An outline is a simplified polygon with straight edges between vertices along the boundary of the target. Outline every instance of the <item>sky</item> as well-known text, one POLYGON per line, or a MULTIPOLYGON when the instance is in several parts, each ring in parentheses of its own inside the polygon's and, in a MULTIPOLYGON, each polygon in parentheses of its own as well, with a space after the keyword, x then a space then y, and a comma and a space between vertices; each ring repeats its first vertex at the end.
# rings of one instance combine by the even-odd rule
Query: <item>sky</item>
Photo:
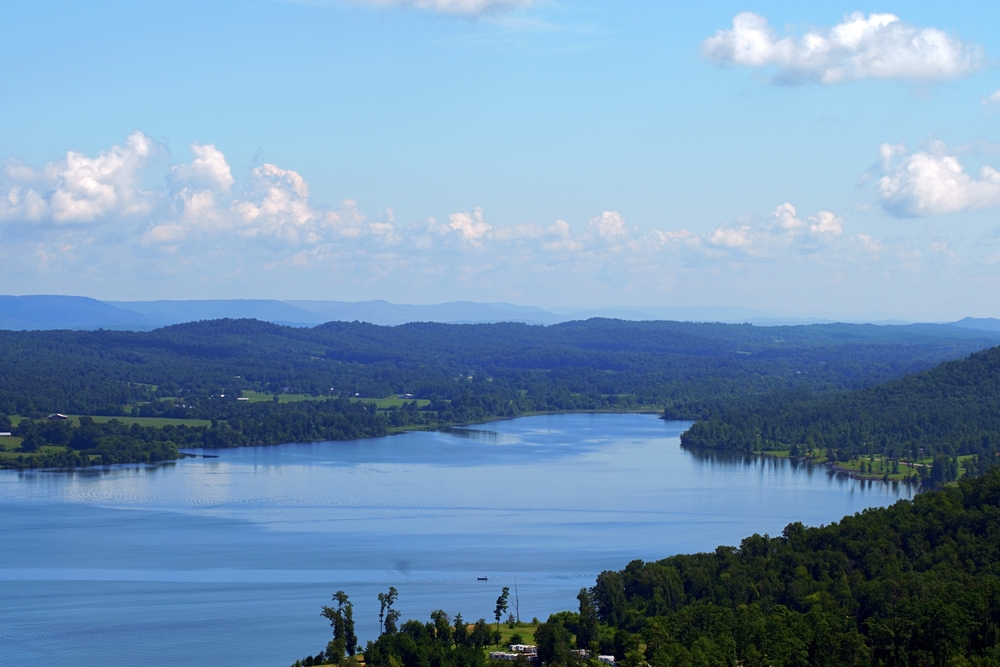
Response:
POLYGON ((702 2, 559 0, 381 0, 66 2, 40 0, 0 5, 0 294, 79 294, 107 300, 231 298, 507 302, 545 307, 667 306, 743 306, 783 316, 946 321, 966 316, 1000 317, 1000 4, 979 2, 702 2))

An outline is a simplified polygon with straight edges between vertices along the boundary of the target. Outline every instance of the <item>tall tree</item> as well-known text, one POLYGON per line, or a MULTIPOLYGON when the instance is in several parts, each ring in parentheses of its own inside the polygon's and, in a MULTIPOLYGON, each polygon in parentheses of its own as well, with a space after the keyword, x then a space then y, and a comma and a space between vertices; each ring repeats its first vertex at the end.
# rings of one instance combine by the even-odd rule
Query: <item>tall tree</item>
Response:
POLYGON ((400 615, 396 612, 394 616, 391 608, 398 596, 397 590, 391 585, 387 593, 378 593, 378 599, 380 603, 380 612, 379 616, 380 626, 380 635, 389 632, 387 625, 387 620, 392 626, 392 631, 388 634, 394 634, 396 630, 395 623, 400 615))
POLYGON ((466 645, 468 638, 468 628, 461 614, 459 612, 454 618, 454 642, 456 646, 462 646, 466 645))
POLYGON ((592 599, 590 592, 585 588, 581 588, 577 597, 579 601, 579 625, 576 635, 577 647, 581 649, 588 649, 592 641, 596 639, 598 631, 599 621, 596 607, 592 599))
POLYGON ((329 620, 334 630, 334 639, 329 644, 326 652, 329 657, 334 657, 338 660, 346 654, 352 656, 356 653, 358 641, 355 632, 355 627, 353 617, 353 606, 344 590, 339 590, 332 596, 337 605, 336 609, 324 605, 320 614, 329 620))
POLYGON ((497 626, 497 633, 499 636, 499 626, 500 620, 504 612, 506 612, 508 608, 509 587, 503 587, 501 595, 497 599, 494 613, 495 615, 497 626))

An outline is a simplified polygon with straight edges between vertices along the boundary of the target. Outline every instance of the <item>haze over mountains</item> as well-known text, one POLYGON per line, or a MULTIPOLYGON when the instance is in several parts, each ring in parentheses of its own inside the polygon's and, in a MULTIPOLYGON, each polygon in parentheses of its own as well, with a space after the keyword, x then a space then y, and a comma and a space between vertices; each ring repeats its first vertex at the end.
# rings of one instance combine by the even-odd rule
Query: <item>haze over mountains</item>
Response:
MULTIPOLYGON (((87 297, 50 295, 27 295, 23 296, 0 296, 0 329, 15 330, 88 329, 149 330, 178 323, 223 318, 251 318, 288 326, 313 326, 331 321, 360 321, 390 326, 413 322, 466 323, 518 322, 544 325, 600 317, 637 321, 646 320, 667 320, 700 322, 749 323, 760 325, 803 324, 830 322, 820 318, 788 318, 739 307, 614 307, 585 309, 565 308, 548 309, 504 303, 481 303, 462 301, 426 305, 396 304, 381 300, 355 302, 312 300, 235 299, 221 300, 101 301, 87 297)), ((960 327, 1000 332, 1000 320, 992 318, 967 318, 950 324, 960 327)), ((906 324, 884 321, 875 323, 906 324)))

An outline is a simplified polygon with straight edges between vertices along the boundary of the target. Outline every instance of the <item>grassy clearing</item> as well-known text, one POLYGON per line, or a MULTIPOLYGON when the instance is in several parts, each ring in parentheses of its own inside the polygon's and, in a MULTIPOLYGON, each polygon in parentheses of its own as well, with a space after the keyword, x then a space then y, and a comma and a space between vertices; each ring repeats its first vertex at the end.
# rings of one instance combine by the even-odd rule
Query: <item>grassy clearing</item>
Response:
MULTIPOLYGON (((105 423, 115 419, 127 425, 137 424, 140 426, 146 426, 160 428, 167 425, 208 426, 211 424, 211 420, 174 418, 144 417, 112 417, 94 416, 93 418, 96 423, 105 423)), ((75 424, 79 422, 79 415, 72 415, 75 424)))
MULTIPOLYGON (((167 425, 208 426, 211 424, 210 420, 176 418, 105 416, 93 416, 92 419, 97 423, 106 423, 114 419, 126 425, 137 424, 141 426, 148 426, 160 428, 167 425)), ((81 415, 67 415, 75 426, 79 424, 79 419, 81 415)), ((12 416, 11 420, 15 427, 25 417, 17 416, 12 416)))
POLYGON ((13 451, 20 447, 22 438, 17 437, 0 437, 0 452, 13 451))
MULTIPOLYGON (((392 396, 383 398, 354 397, 349 400, 375 403, 378 408, 400 407, 407 402, 416 402, 419 408, 430 404, 430 400, 422 399, 402 399, 392 396)), ((283 404, 309 400, 318 401, 329 399, 333 396, 313 396, 302 394, 277 394, 279 403, 283 404)), ((273 400, 275 395, 260 392, 244 391, 241 396, 249 399, 250 403, 268 402, 273 400)))
MULTIPOLYGON (((330 396, 312 396, 304 394, 277 394, 280 404, 290 403, 310 400, 319 401, 331 398, 330 396)), ((272 401, 275 395, 261 392, 243 391, 242 396, 249 399, 250 403, 268 402, 272 401)))
POLYGON ((430 400, 424 399, 400 399, 393 396, 385 398, 353 398, 352 401, 373 402, 376 404, 377 408, 384 409, 392 407, 401 407, 404 403, 411 402, 415 402, 419 408, 430 404, 430 400))
MULTIPOLYGON (((930 469, 933 464, 933 457, 927 457, 914 460, 901 460, 896 464, 890 459, 881 455, 859 457, 847 462, 836 462, 832 464, 835 469, 849 473, 857 478, 866 479, 886 479, 900 481, 911 479, 918 475, 921 468, 930 469)), ((959 479, 966 474, 966 464, 975 455, 962 455, 957 457, 959 465, 959 479)), ((782 457, 789 457, 791 452, 784 450, 774 450, 758 452, 767 456, 782 457)), ((823 464, 827 463, 825 456, 820 452, 807 459, 817 464, 823 464)))
MULTIPOLYGON (((534 644, 535 632, 539 624, 521 623, 516 628, 511 628, 505 623, 501 623, 500 630, 502 638, 501 642, 501 646, 505 648, 511 643, 510 638, 516 634, 520 635, 522 639, 522 643, 530 645, 534 644)), ((496 627, 495 623, 491 626, 496 627)))

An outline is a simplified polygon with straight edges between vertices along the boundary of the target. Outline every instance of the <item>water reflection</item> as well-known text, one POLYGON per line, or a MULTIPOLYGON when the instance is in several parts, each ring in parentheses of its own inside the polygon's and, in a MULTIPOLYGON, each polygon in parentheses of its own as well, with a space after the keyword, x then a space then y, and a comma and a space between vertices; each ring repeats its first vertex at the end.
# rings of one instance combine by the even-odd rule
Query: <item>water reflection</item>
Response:
POLYGON ((518 444, 522 441, 513 435, 490 430, 478 429, 466 427, 448 427, 439 431, 453 437, 472 440, 478 442, 491 445, 510 444, 518 444))
POLYGON ((681 446, 683 450, 696 462, 701 465, 758 467, 763 471, 773 472, 786 470, 811 477, 816 473, 823 473, 828 481, 846 489, 870 490, 875 486, 892 495, 904 498, 910 498, 920 490, 920 483, 904 480, 856 479, 846 472, 813 462, 791 457, 779 457, 741 452, 681 446))

